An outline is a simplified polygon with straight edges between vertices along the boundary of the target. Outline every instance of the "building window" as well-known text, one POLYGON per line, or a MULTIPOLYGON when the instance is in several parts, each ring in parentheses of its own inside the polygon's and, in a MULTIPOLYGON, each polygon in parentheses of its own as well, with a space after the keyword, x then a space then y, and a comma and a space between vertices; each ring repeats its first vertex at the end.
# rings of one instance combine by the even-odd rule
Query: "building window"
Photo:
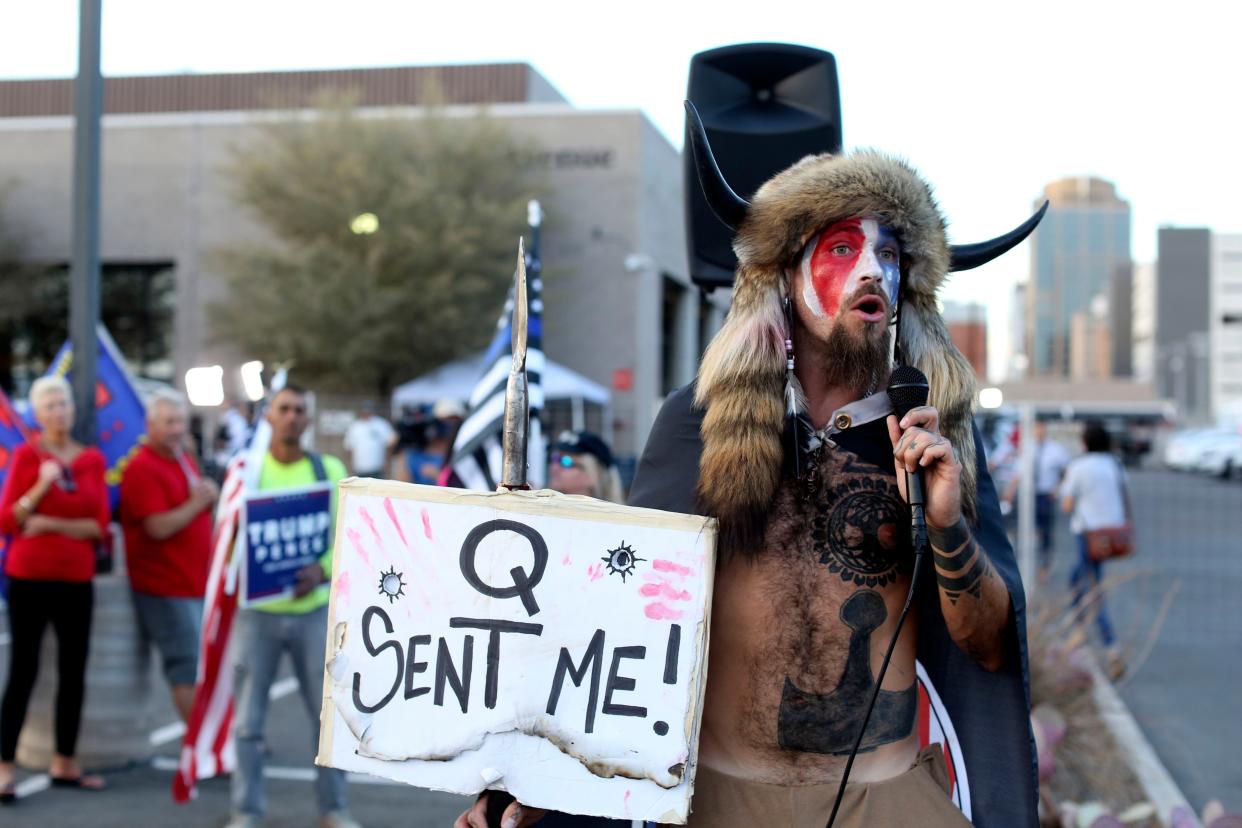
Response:
POLYGON ((716 333, 713 322, 714 308, 705 291, 700 291, 699 298, 698 318, 699 338, 700 346, 698 356, 700 360, 706 348, 716 333))
MULTIPOLYGON (((141 377, 170 382, 174 374, 172 355, 175 288, 174 270, 171 263, 117 263, 103 265, 101 275, 101 320, 112 336, 132 372, 141 377)), ((68 338, 69 288, 69 269, 67 265, 56 265, 38 271, 25 281, 26 290, 0 310, 0 386, 17 395, 24 395, 31 382, 44 373, 57 351, 68 338)))
POLYGON ((687 288, 673 279, 666 276, 661 279, 663 287, 661 325, 662 340, 661 345, 661 395, 667 395, 678 387, 678 341, 679 307, 687 288))

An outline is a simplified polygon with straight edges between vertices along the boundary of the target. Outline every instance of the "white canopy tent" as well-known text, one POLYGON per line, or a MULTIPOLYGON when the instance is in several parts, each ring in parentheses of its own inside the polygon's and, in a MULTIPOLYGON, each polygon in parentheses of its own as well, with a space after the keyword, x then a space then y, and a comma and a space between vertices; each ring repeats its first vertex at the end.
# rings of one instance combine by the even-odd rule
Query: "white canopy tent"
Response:
MULTIPOLYGON (((435 402, 441 399, 468 400, 484 372, 484 353, 480 353, 449 363, 399 386, 392 392, 391 409, 395 418, 403 407, 435 402)), ((610 390, 555 362, 545 359, 541 372, 543 394, 547 402, 565 400, 570 401, 575 431, 585 427, 584 405, 590 402, 607 410, 611 399, 610 390)))

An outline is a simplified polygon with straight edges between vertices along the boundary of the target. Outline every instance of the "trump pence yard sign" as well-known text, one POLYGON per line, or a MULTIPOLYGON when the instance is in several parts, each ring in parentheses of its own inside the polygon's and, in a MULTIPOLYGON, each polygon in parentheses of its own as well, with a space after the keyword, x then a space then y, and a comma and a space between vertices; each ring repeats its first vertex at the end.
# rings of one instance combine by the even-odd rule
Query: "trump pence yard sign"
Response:
POLYGON ((346 480, 341 485, 331 604, 319 764, 464 794, 502 788, 529 805, 580 814, 684 823, 689 810, 706 667, 715 529, 711 519, 626 507, 548 492, 484 493, 376 481, 346 480))

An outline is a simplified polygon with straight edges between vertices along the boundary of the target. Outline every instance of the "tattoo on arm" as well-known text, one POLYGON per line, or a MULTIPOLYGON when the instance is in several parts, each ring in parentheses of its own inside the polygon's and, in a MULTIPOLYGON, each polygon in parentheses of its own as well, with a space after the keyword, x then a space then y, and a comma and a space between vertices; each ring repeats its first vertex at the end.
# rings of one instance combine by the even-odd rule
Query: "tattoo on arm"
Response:
POLYGON ((991 574, 993 570, 987 555, 971 536, 963 521, 944 531, 929 529, 929 536, 932 542, 937 581, 951 604, 955 605, 963 593, 976 598, 981 598, 983 578, 991 574))

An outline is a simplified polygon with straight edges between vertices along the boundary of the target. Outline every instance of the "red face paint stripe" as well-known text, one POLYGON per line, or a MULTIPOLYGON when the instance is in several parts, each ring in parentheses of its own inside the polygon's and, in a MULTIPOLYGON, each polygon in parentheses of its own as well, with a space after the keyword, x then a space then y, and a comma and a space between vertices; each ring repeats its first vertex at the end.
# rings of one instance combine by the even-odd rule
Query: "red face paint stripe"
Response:
POLYGON ((830 317, 835 316, 838 311, 842 292, 850 274, 856 265, 865 243, 865 237, 859 220, 853 219, 833 224, 820 236, 811 259, 812 284, 824 313, 830 317), (833 254, 833 248, 842 244, 848 245, 853 251, 850 256, 838 256, 833 254))

